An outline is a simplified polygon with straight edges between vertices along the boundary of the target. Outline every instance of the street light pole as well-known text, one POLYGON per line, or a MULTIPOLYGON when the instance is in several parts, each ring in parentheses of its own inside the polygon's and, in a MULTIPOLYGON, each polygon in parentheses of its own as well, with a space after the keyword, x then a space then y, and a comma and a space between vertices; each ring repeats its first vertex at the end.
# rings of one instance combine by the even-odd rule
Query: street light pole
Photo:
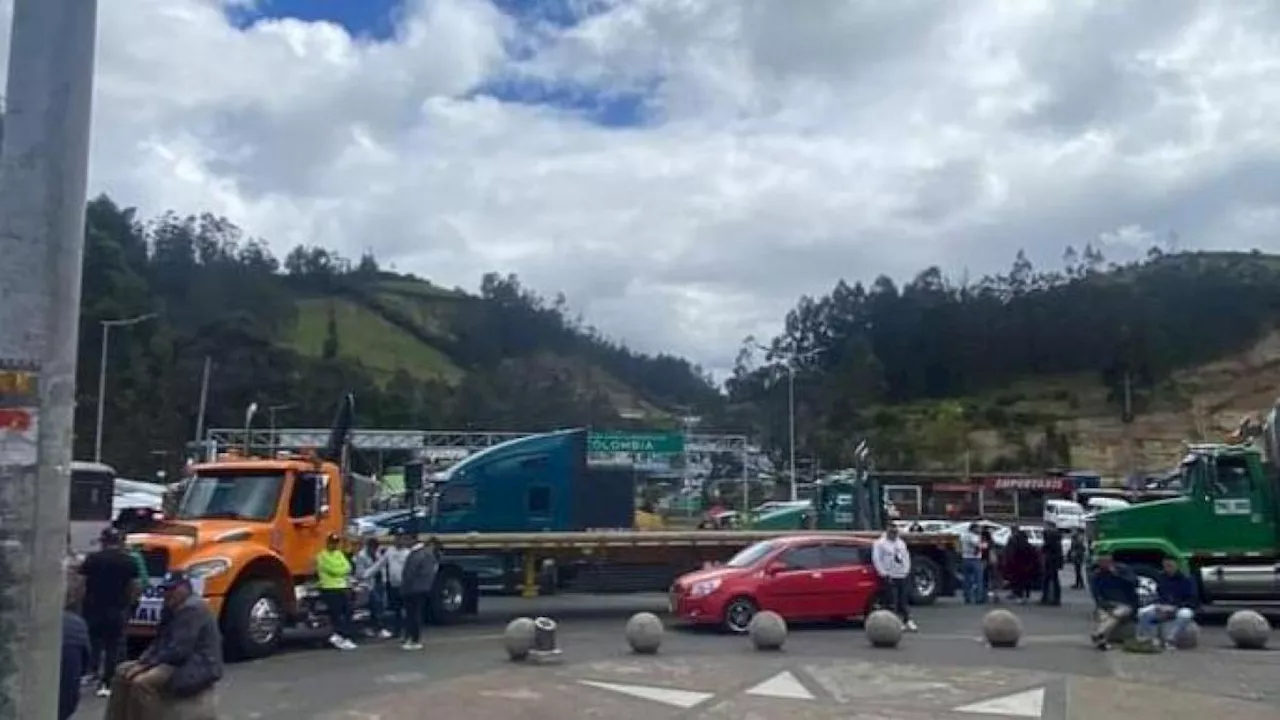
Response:
POLYGON ((789 422, 789 444, 790 486, 790 499, 793 503, 798 500, 797 485, 796 448, 796 423, 795 400, 795 364, 794 359, 788 366, 788 400, 789 422))
POLYGON ((102 328, 100 367, 98 389, 94 461, 100 463, 102 459, 103 434, 108 356, 110 331, 111 327, 126 327, 140 323, 155 317, 157 313, 150 313, 130 318, 118 320, 103 320, 99 322, 102 328))

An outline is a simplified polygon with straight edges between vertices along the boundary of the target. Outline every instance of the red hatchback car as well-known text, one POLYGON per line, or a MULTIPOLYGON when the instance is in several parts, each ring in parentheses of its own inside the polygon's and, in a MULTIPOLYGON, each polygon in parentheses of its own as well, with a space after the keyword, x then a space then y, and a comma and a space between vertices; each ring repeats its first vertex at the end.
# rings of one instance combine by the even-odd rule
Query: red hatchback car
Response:
POLYGON ((772 610, 788 621, 804 621, 842 619, 866 616, 878 597, 879 581, 872 565, 871 540, 819 535, 798 535, 758 542, 744 549, 723 565, 688 573, 678 578, 671 588, 670 610, 678 618, 695 624, 718 625, 734 633, 745 632, 752 617, 760 610, 772 610))

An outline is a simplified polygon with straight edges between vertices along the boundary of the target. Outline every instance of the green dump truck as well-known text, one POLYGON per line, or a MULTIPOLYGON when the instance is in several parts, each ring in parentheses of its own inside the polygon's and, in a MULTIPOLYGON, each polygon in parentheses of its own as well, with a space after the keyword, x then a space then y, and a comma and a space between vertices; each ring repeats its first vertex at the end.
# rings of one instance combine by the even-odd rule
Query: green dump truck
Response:
POLYGON ((1145 605, 1154 595, 1156 576, 1163 557, 1174 556, 1197 584, 1203 604, 1252 604, 1280 602, 1280 478, 1275 461, 1280 457, 1280 402, 1261 423, 1246 421, 1228 443, 1190 445, 1180 468, 1180 496, 1097 513, 1092 529, 1094 555, 1109 553, 1132 568, 1140 579, 1140 594, 1145 605))

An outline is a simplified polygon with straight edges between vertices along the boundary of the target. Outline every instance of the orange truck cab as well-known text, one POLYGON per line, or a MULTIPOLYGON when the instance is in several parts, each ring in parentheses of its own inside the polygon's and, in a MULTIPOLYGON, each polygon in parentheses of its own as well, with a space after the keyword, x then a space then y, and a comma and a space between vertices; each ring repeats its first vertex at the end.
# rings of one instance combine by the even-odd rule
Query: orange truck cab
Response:
POLYGON ((344 533, 347 498, 343 469, 334 459, 341 458, 346 439, 352 400, 348 397, 328 447, 319 456, 281 455, 269 459, 229 453, 193 467, 172 515, 128 536, 128 543, 141 550, 151 581, 129 626, 130 637, 150 637, 159 619, 163 600, 155 586, 169 570, 184 570, 220 620, 227 652, 231 659, 261 658, 274 652, 287 625, 322 626, 311 583, 315 576, 315 559, 331 533, 344 533))

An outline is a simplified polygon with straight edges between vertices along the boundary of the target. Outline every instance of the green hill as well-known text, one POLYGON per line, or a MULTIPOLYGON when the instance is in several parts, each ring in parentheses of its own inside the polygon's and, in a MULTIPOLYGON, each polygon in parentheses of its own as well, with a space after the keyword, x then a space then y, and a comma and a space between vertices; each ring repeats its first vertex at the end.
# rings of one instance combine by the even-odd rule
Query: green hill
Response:
POLYGON ((485 275, 477 294, 445 289, 416 277, 382 271, 371 254, 354 263, 324 248, 299 246, 277 260, 264 242, 247 238, 223 218, 166 215, 145 223, 104 197, 88 205, 77 390, 76 451, 82 457, 92 453, 97 397, 101 321, 151 314, 156 318, 112 333, 104 425, 105 459, 127 473, 142 476, 163 468, 172 472, 195 431, 202 370, 206 359, 212 363, 205 427, 240 427, 251 402, 270 410, 272 421, 284 426, 327 426, 339 395, 355 392, 359 426, 394 429, 457 429, 534 431, 573 426, 664 428, 675 426, 674 415, 693 411, 713 418, 723 398, 698 368, 679 357, 636 353, 570 318, 562 301, 548 301, 511 276, 485 275))

